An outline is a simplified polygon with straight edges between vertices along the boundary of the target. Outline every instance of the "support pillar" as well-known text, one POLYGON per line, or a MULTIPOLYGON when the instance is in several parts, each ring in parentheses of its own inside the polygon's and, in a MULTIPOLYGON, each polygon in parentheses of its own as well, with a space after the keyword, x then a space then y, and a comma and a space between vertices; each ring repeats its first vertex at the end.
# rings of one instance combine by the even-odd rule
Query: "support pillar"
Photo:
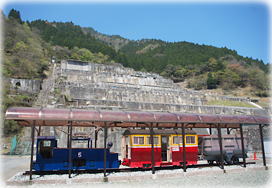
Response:
POLYGON ((187 169, 186 164, 186 149, 185 144, 186 140, 185 135, 185 128, 183 123, 182 125, 182 139, 183 153, 183 171, 186 172, 186 167, 187 169))
POLYGON ((243 162, 243 166, 246 167, 246 162, 245 153, 244 144, 243 129, 242 124, 240 124, 240 130, 241 142, 242 150, 243 162))
POLYGON ((217 126, 218 132, 218 136, 220 151, 220 164, 221 168, 225 174, 224 165, 224 158, 223 153, 222 138, 220 125, 217 126))
POLYGON ((209 129, 209 134, 212 135, 212 129, 210 124, 209 129))
POLYGON ((41 126, 39 126, 38 133, 37 137, 38 136, 40 136, 41 132, 41 126))
POLYGON ((266 170, 269 168, 266 166, 266 162, 265 151, 264 147, 263 132, 263 127, 260 123, 259 128, 260 134, 261 144, 262 150, 263 164, 266 170))
POLYGON ((68 127, 67 132, 67 148, 69 148, 70 136, 70 128, 68 124, 67 129, 68 127))
POLYGON ((105 121, 104 126, 104 182, 108 182, 108 179, 106 174, 107 162, 107 130, 108 132, 107 128, 107 124, 105 121))
POLYGON ((227 133, 229 136, 230 132, 230 128, 227 128, 227 133))
MULTIPOLYGON (((32 175, 33 161, 34 148, 34 144, 35 130, 35 126, 36 122, 34 119, 33 124, 31 128, 31 152, 30 167, 30 175, 29 177, 31 181, 32 179, 32 175)), ((36 147, 38 147, 37 145, 36 147)))
POLYGON ((153 135, 154 135, 153 127, 153 123, 151 123, 150 132, 150 136, 151 146, 152 152, 151 150, 151 155, 152 169, 152 174, 155 174, 155 170, 154 165, 155 167, 154 154, 154 139, 153 135))
POLYGON ((72 164, 72 121, 70 121, 69 128, 70 129, 69 132, 69 178, 71 178, 71 174, 72 164))

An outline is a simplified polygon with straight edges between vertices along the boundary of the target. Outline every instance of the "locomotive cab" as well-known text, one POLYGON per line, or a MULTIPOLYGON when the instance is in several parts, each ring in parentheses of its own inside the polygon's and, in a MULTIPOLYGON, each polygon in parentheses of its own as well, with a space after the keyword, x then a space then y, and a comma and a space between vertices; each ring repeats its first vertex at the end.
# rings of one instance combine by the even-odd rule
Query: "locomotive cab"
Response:
POLYGON ((44 136, 42 137, 38 137, 37 140, 37 158, 39 157, 46 158, 44 159, 52 158, 53 156, 53 151, 52 153, 53 148, 56 148, 57 146, 57 142, 56 138, 52 136, 53 137, 49 136, 44 136))

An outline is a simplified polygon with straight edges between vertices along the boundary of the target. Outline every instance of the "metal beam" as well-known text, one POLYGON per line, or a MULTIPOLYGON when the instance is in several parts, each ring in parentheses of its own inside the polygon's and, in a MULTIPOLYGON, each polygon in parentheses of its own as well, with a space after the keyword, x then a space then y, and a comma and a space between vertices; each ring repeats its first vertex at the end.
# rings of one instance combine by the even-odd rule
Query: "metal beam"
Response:
POLYGON ((242 150, 243 162, 243 166, 246 167, 246 162, 245 153, 244 144, 243 129, 242 124, 240 124, 240 128, 241 142, 242 150))
POLYGON ((69 178, 71 178, 71 174, 72 164, 72 121, 70 121, 69 128, 70 128, 69 133, 69 178))
MULTIPOLYGON (((30 167, 30 178, 29 176, 30 180, 32 180, 32 175, 33 161, 34 146, 35 129, 35 126, 36 122, 34 119, 33 124, 31 130, 31 152, 30 167)), ((37 145, 36 147, 38 147, 37 145)))
POLYGON ((95 139, 94 139, 95 141, 94 146, 95 144, 94 148, 97 148, 97 141, 98 131, 99 130, 95 129, 95 136, 94 134, 95 139))
POLYGON ((266 161, 265 150, 264 146, 263 133, 263 128, 262 124, 259 124, 260 137, 261 141, 262 153, 263 160, 263 164, 265 167, 265 169, 268 169, 266 165, 266 161))
POLYGON ((151 123, 150 132, 151 147, 152 151, 151 150, 151 155, 152 169, 152 174, 155 174, 155 170, 154 165, 155 167, 154 154, 154 139, 153 134, 154 136, 153 127, 153 123, 151 123))
POLYGON ((107 131, 108 131, 107 127, 107 123, 105 121, 104 126, 104 182, 108 182, 108 179, 106 174, 107 162, 107 131))
POLYGON ((222 170, 223 168, 223 170, 225 174, 224 165, 224 161, 223 150, 222 141, 221 128, 218 126, 220 125, 217 126, 218 132, 218 136, 220 151, 220 165, 222 170))
POLYGON ((69 148, 70 134, 70 128, 68 124, 67 129, 68 127, 67 134, 67 148, 69 148))
POLYGON ((183 123, 182 126, 182 137, 183 141, 182 139, 183 143, 182 141, 183 149, 183 171, 186 172, 186 149, 185 144, 186 140, 185 135, 185 128, 183 123))
POLYGON ((41 126, 39 126, 38 132, 37 136, 40 136, 41 132, 41 126))

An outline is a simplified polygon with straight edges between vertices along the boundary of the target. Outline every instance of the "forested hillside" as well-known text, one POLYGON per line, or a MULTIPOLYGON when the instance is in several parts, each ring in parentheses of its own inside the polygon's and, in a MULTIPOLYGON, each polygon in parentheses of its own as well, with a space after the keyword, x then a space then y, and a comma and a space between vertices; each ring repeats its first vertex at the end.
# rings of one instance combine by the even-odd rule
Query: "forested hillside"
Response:
POLYGON ((63 22, 52 22, 52 23, 42 20, 37 20, 29 23, 29 26, 35 31, 40 34, 43 40, 53 45, 63 46, 69 49, 80 48, 86 49, 94 53, 98 53, 106 55, 108 58, 108 60, 112 60, 117 62, 121 62, 125 61, 124 56, 123 56, 117 52, 111 47, 106 44, 95 38, 87 32, 84 32, 83 28, 79 26, 75 25, 71 22, 61 23, 63 22))
POLYGON ((156 40, 140 40, 142 41, 130 42, 120 50, 127 55, 127 62, 124 63, 125 66, 132 67, 137 70, 157 72, 163 76, 173 79, 176 82, 187 81, 187 87, 199 90, 200 89, 212 89, 221 88, 224 90, 231 90, 239 88, 251 87, 251 92, 257 96, 268 96, 268 65, 264 64, 262 61, 256 60, 238 55, 236 51, 225 48, 218 48, 211 46, 203 45, 199 45, 187 42, 179 42, 173 43, 156 40))
POLYGON ((100 33, 91 28, 83 28, 71 22, 49 22, 45 20, 38 20, 30 22, 21 20, 19 11, 12 10, 8 16, 8 18, 4 18, 5 35, 4 40, 5 53, 4 60, 4 76, 13 77, 30 78, 41 78, 45 76, 44 72, 48 67, 48 63, 53 57, 58 60, 67 58, 100 63, 105 63, 116 62, 121 63, 125 66, 138 70, 158 73, 164 76, 172 79, 176 82, 186 82, 188 88, 201 89, 210 89, 221 88, 224 90, 231 90, 235 88, 239 88, 250 87, 254 95, 261 96, 268 96, 268 65, 260 60, 240 56, 235 50, 231 50, 225 47, 219 48, 212 46, 195 44, 188 42, 166 42, 161 40, 147 39, 136 41, 126 39, 116 35, 111 36, 100 33))
POLYGON ((92 31, 93 35, 107 44, 113 47, 126 56, 126 61, 122 62, 124 66, 131 67, 136 70, 152 72, 156 72, 177 82, 186 82, 187 87, 199 90, 202 89, 214 89, 219 88, 226 91, 230 91, 234 89, 245 88, 249 88, 249 95, 264 97, 268 96, 269 84, 268 78, 269 64, 265 64, 263 61, 246 57, 240 56, 235 50, 231 50, 225 47, 219 48, 207 45, 201 45, 183 41, 184 42, 166 42, 161 40, 149 39, 145 39, 137 41, 131 41, 127 42, 124 38, 118 37, 117 42, 114 42, 114 37, 100 34, 98 32, 92 31))
MULTIPOLYGON (((111 53, 116 57, 115 51, 110 47, 97 40, 92 37, 89 40, 83 39, 93 45, 86 46, 82 45, 71 45, 69 38, 66 35, 66 41, 68 46, 66 46, 65 40, 61 41, 59 37, 62 33, 58 32, 53 33, 52 37, 52 41, 46 41, 40 30, 33 26, 28 22, 21 20, 20 12, 12 9, 6 17, 2 12, 1 15, 1 20, 4 29, 3 42, 4 51, 3 52, 2 71, 3 81, 2 85, 3 99, 1 106, 3 112, 10 106, 31 106, 35 100, 35 95, 24 93, 18 93, 15 91, 10 89, 10 84, 7 78, 34 79, 42 80, 47 77, 51 60, 55 59, 58 61, 62 59, 73 59, 101 63, 110 63, 115 61, 110 57, 111 53), (84 47, 93 47, 92 51, 84 47), (108 52, 108 55, 103 54, 102 52, 108 52), (97 41, 94 44, 92 40, 97 41)), ((18 132, 19 128, 14 121, 5 121, 4 132, 5 136, 13 133, 18 132)), ((71 36, 77 36, 78 29, 71 29, 71 36)), ((70 23, 62 23, 64 28, 69 27, 70 23)), ((46 28, 42 28, 46 31, 46 28)))

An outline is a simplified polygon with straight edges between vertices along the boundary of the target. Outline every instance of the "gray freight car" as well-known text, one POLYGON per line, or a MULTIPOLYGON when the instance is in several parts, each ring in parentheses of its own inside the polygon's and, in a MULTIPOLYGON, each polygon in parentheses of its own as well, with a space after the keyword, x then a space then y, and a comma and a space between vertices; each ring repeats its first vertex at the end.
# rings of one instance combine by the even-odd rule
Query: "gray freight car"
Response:
MULTIPOLYGON (((239 162, 239 158, 243 157, 242 153, 241 138, 237 135, 233 134, 231 135, 223 135, 222 138, 223 153, 224 161, 229 164, 236 164, 239 162)), ((208 161, 209 164, 213 164, 215 162, 219 164, 221 160, 220 159, 220 152, 219 139, 217 135, 211 135, 209 136, 203 136, 203 138, 200 149, 201 150, 201 154, 203 159, 208 161)), ((247 143, 245 137, 244 139, 245 153, 245 157, 247 157, 246 152, 247 154, 248 148, 247 143)))

